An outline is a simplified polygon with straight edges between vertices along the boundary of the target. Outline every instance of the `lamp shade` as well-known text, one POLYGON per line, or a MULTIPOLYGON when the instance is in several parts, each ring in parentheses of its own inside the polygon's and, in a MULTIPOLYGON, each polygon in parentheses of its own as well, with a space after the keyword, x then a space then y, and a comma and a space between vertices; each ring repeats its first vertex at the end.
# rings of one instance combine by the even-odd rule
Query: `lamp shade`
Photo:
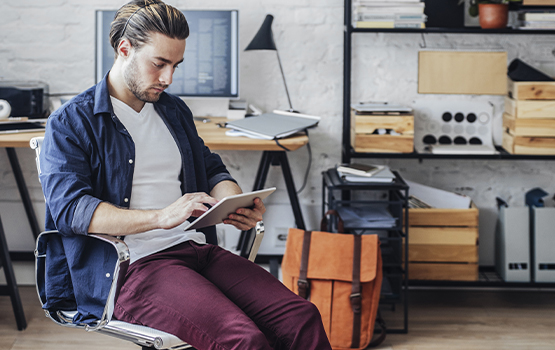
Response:
POLYGON ((252 50, 277 50, 273 37, 272 29, 271 28, 273 20, 273 15, 268 14, 259 30, 248 46, 245 49, 245 51, 252 50))

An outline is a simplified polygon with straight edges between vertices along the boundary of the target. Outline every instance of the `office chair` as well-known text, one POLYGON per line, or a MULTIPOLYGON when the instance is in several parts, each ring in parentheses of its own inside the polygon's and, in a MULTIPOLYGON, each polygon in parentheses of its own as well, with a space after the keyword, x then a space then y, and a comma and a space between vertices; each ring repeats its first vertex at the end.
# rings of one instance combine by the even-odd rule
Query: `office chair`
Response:
MULTIPOLYGON (((98 332, 129 341, 141 346, 143 350, 152 349, 169 349, 173 350, 194 349, 191 345, 171 334, 148 327, 128 323, 112 319, 114 304, 120 287, 129 265, 129 250, 124 241, 112 236, 100 234, 91 234, 83 238, 102 242, 112 247, 117 255, 117 259, 114 263, 114 269, 111 286, 102 317, 90 324, 76 324, 71 321, 78 310, 67 311, 62 309, 53 311, 45 310, 46 316, 61 326, 83 329, 90 332, 98 332)), ((42 307, 46 303, 45 288, 46 258, 46 252, 48 244, 56 243, 55 240, 60 240, 61 236, 55 231, 47 231, 40 234, 37 239, 35 252, 36 262, 36 278, 37 290, 42 307)), ((248 259, 254 261, 264 234, 264 227, 263 222, 258 222, 255 228, 255 234, 248 259)), ((35 137, 30 142, 31 148, 36 151, 36 159, 37 169, 40 176, 40 161, 39 157, 43 139, 42 137, 35 137)))

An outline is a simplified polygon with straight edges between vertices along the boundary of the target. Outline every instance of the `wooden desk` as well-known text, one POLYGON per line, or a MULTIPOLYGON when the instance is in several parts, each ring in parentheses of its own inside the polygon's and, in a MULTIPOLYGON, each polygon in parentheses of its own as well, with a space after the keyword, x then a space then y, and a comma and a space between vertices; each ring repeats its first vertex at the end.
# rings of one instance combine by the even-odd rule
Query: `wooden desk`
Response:
MULTIPOLYGON (((253 188, 253 190, 263 189, 270 166, 281 166, 297 227, 301 229, 306 229, 287 156, 287 152, 272 140, 263 140, 244 137, 234 137, 225 135, 227 128, 220 128, 215 124, 225 122, 227 118, 216 118, 210 117, 210 122, 204 123, 199 121, 195 123, 197 127, 199 134, 209 148, 214 151, 220 150, 263 151, 253 188)), ((0 147, 6 147, 12 168, 31 228, 36 239, 40 230, 15 150, 15 148, 30 148, 29 142, 34 137, 43 136, 45 132, 31 132, 29 133, 7 134, 0 135, 0 147)), ((310 139, 305 135, 286 138, 279 141, 282 146, 292 151, 296 150, 307 144, 310 139)), ((239 244, 246 255, 247 244, 239 244)), ((249 239, 243 235, 242 241, 249 239)))
POLYGON ((25 133, 4 134, 0 135, 0 147, 5 147, 7 152, 12 169, 18 188, 27 216, 34 237, 37 238, 41 231, 36 216, 28 191, 16 152, 14 148, 30 148, 30 140, 34 137, 44 136, 44 132, 31 132, 25 133))
MULTIPOLYGON (((225 123, 228 119, 210 117, 210 122, 205 123, 198 121, 195 122, 199 134, 207 146, 212 150, 241 150, 264 151, 283 151, 284 149, 278 146, 275 141, 271 140, 252 139, 245 137, 234 137, 225 135, 225 132, 230 129, 217 127, 217 123, 225 123)), ((301 135, 287 138, 279 141, 280 144, 289 150, 293 151, 298 149, 307 144, 309 140, 307 135, 301 135)))

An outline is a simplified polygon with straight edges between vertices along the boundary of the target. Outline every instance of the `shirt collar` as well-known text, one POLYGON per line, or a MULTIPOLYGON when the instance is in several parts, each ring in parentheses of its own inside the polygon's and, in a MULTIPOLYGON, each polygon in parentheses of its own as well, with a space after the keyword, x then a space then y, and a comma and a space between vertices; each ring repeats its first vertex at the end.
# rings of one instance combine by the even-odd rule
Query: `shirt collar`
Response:
POLYGON ((97 84, 95 89, 94 108, 94 115, 97 115, 105 113, 112 114, 113 108, 110 99, 109 90, 107 84, 107 79, 109 72, 109 70, 102 80, 97 84))

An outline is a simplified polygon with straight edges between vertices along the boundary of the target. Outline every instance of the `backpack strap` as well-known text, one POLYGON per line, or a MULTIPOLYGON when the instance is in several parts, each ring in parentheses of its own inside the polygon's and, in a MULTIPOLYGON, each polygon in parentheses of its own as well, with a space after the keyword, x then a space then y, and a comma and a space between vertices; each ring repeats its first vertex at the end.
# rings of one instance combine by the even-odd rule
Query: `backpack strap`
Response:
POLYGON ((360 343, 361 323, 361 285, 360 281, 361 265, 361 251, 362 239, 361 235, 354 234, 353 270, 352 283, 352 292, 350 296, 351 305, 353 312, 353 330, 351 348, 358 348, 360 343))
POLYGON ((298 295, 305 299, 308 299, 310 292, 310 284, 307 277, 308 265, 309 254, 310 250, 311 238, 312 231, 305 231, 304 233, 301 260, 299 278, 297 283, 298 287, 298 295))

